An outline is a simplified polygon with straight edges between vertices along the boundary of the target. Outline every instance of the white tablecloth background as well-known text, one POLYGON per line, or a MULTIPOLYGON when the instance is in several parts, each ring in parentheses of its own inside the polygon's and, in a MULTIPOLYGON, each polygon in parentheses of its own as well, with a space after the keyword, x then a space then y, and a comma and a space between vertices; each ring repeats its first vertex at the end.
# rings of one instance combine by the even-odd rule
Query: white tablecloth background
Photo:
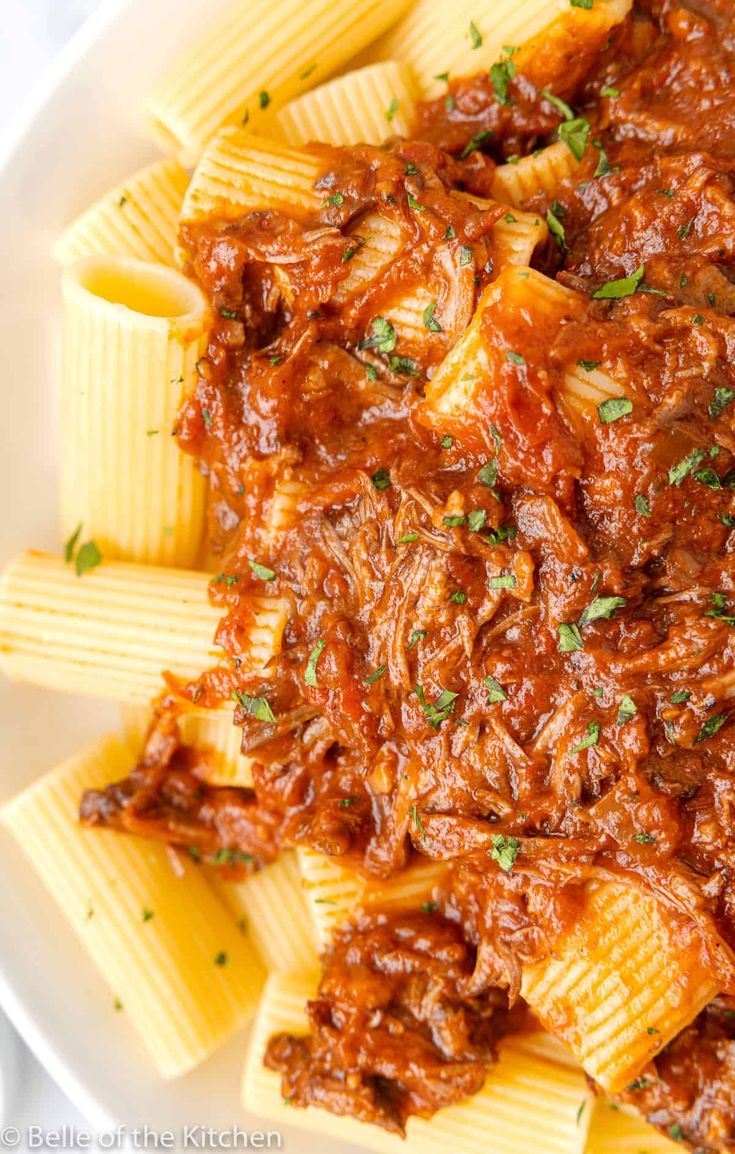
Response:
MULTIPOLYGON (((9 125, 54 56, 87 16, 100 5, 101 0, 0 0, 2 31, 0 38, 0 135, 9 125)), ((18 1127, 23 1132, 29 1125, 38 1125, 46 1130, 67 1125, 84 1125, 83 1119, 51 1080, 13 1031, 0 1012, 0 1122, 18 1127)))

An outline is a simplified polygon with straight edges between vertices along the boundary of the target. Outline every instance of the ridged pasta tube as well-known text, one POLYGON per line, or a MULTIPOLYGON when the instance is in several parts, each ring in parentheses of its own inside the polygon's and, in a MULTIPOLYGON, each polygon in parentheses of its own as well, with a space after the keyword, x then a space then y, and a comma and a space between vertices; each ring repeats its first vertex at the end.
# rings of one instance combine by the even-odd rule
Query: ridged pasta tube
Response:
POLYGON ((404 63, 395 60, 380 62, 349 72, 328 82, 288 103, 275 117, 285 140, 291 145, 301 145, 314 140, 338 145, 365 143, 378 145, 390 135, 409 136, 415 112, 416 88, 411 71, 404 63))

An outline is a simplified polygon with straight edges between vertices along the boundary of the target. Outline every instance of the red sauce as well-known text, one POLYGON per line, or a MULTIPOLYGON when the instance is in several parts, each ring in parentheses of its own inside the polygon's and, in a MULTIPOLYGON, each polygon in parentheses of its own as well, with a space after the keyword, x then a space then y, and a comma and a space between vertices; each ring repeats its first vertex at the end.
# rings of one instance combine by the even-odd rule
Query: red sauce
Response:
MULTIPOLYGON (((305 844, 378 876, 391 876, 417 853, 447 861, 452 868, 437 907, 420 925, 385 918, 348 928, 329 956, 309 1042, 279 1039, 268 1052, 293 1096, 400 1129, 409 1112, 427 1113, 466 1094, 492 1059, 492 1045, 471 1041, 479 1020, 498 1023, 507 992, 516 996, 521 963, 542 953, 574 915, 580 885, 603 872, 647 888, 697 925, 703 954, 724 991, 735 993, 732 869, 735 663, 735 336, 734 65, 729 4, 645 4, 555 88, 587 124, 585 158, 553 198, 522 206, 555 219, 559 241, 536 251, 534 265, 581 295, 560 324, 543 325, 530 309, 488 309, 482 324, 486 346, 514 351, 453 437, 430 431, 423 391, 500 268, 492 228, 507 208, 481 212, 456 190, 487 196, 496 162, 550 143, 563 115, 520 71, 510 78, 504 104, 487 76, 453 82, 450 96, 420 109, 415 140, 380 149, 312 147, 321 162, 324 206, 305 223, 269 211, 183 231, 191 268, 219 315, 197 388, 181 410, 179 440, 210 476, 211 544, 223 561, 211 595, 224 614, 217 638, 232 663, 168 694, 141 762, 126 782, 84 799, 83 819, 166 839, 215 861, 266 862, 283 846, 305 844), (255 759, 254 791, 206 785, 206 756, 178 742, 174 717, 183 699, 214 705, 237 692, 244 747, 255 759), (402 933, 412 956, 458 950, 438 984, 465 1024, 464 1041, 445 1054, 429 1023, 416 1017, 414 992, 376 977, 402 933), (343 304, 336 304, 368 214, 377 211, 402 227, 407 242, 386 275, 343 304), (574 419, 559 401, 565 368, 596 364, 626 386, 633 406, 604 423, 596 412, 574 419), (428 1085, 439 1062, 441 1089, 417 1096, 388 1053, 353 1043, 364 1030, 375 981, 380 1012, 398 1016, 428 1085), (282 648, 264 678, 244 675, 253 597, 284 597, 291 610, 282 648), (423 287, 448 306, 441 331, 399 345, 380 319, 390 303, 423 287), (302 486, 295 524, 275 542, 264 528, 275 484, 287 474, 302 486), (595 300, 593 292, 624 277, 625 295, 595 300), (304 673, 318 647, 313 683, 304 673)), ((716 1127, 704 1089, 690 1079, 681 1111, 683 1067, 664 1052, 653 1118, 708 1150, 716 1127)), ((735 1110, 723 1140, 734 1150, 735 1110)), ((707 1015, 690 1029, 711 1037, 707 1015)))

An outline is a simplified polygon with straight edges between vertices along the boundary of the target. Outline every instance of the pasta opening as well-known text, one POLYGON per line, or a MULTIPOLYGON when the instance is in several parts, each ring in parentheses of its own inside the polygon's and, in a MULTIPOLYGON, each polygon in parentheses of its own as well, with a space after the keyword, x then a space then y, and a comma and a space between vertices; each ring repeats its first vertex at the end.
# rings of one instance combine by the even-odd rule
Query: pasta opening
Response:
POLYGON ((140 314, 161 319, 181 319, 203 311, 205 304, 199 289, 179 272, 165 267, 128 258, 103 256, 88 258, 74 266, 67 275, 83 290, 112 304, 122 306, 140 314))

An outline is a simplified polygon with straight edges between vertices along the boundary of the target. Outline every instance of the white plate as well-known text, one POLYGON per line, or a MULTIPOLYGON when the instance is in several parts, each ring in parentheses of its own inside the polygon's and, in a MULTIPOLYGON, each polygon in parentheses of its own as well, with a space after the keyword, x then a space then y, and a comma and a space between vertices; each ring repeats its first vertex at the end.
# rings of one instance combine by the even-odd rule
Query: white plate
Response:
MULTIPOLYGON (((12 141, 7 141, 0 176, 0 317, 2 444, 0 455, 0 490, 2 494, 1 563, 27 545, 58 550, 55 426, 55 392, 58 315, 58 274, 48 254, 52 239, 73 216, 107 188, 156 155, 145 133, 142 105, 165 65, 228 0, 113 0, 96 15, 70 45, 34 99, 12 141)), ((179 1130, 185 1125, 258 1127, 238 1105, 245 1038, 237 1037, 200 1069, 173 1084, 160 1081, 123 1015, 114 1013, 111 994, 37 879, 4 835, 0 837, 0 1002, 36 1055, 94 1127, 106 1129, 121 1123, 179 1130)), ((0 687, 0 802, 83 743, 116 723, 116 712, 100 703, 3 683, 0 687)), ((345 1149, 292 1128, 284 1142, 290 1154, 345 1149)))

